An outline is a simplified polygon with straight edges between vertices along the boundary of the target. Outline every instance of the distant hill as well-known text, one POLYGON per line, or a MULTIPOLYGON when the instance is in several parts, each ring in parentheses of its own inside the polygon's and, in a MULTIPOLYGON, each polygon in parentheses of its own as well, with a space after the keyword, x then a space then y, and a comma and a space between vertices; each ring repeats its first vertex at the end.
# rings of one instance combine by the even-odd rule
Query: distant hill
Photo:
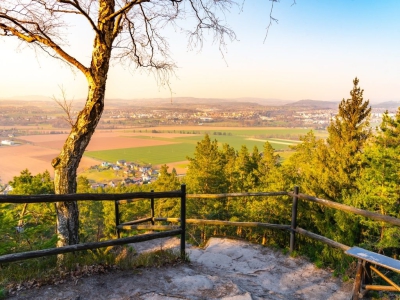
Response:
POLYGON ((26 95, 24 96, 15 96, 7 98, 0 98, 0 101, 53 101, 51 97, 48 97, 40 95, 26 95))
POLYGON ((371 104, 372 108, 392 109, 398 109, 396 108, 400 107, 400 101, 388 101, 379 103, 375 104, 371 104))
POLYGON ((296 101, 292 100, 287 100, 272 98, 257 98, 246 97, 242 98, 230 99, 232 101, 245 102, 249 102, 256 103, 261 105, 270 106, 282 106, 290 103, 294 103, 296 101))
POLYGON ((250 97, 232 98, 207 98, 185 97, 173 97, 171 98, 146 98, 126 100, 119 99, 111 100, 112 101, 137 102, 144 103, 142 102, 149 103, 176 103, 199 104, 207 104, 230 103, 256 103, 262 105, 283 105, 294 101, 289 100, 285 100, 272 98, 254 98, 250 97))
POLYGON ((306 100, 302 100, 288 104, 286 104, 286 106, 304 108, 323 109, 337 109, 340 102, 338 101, 328 101, 316 100, 304 99, 306 100))

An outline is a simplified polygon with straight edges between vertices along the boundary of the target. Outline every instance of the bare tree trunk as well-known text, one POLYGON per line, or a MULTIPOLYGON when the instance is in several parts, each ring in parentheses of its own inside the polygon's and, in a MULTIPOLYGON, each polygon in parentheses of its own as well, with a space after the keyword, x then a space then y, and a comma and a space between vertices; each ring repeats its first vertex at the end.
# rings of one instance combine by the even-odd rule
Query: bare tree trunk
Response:
MULTIPOLYGON (((113 39, 113 18, 108 21, 98 23, 98 31, 94 43, 91 66, 86 76, 89 87, 87 100, 84 108, 79 114, 75 122, 59 156, 53 159, 52 164, 55 171, 54 185, 56 194, 69 194, 76 193, 76 189, 77 185, 76 180, 79 163, 101 117, 104 107, 105 90, 113 39)), ((59 239, 57 243, 58 247, 75 244, 79 243, 79 214, 77 202, 56 202, 57 218, 57 230, 59 239)), ((103 14, 107 15, 114 12, 114 1, 107 1, 101 1, 104 7, 102 8, 99 19, 101 19, 103 14)))

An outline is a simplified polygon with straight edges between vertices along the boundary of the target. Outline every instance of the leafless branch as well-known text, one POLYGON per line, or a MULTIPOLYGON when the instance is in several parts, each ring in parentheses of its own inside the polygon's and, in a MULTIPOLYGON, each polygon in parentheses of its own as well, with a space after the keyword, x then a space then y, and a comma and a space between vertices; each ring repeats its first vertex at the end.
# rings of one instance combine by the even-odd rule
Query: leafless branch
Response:
POLYGON ((109 15, 101 21, 107 21, 130 10, 134 5, 137 5, 146 2, 150 2, 150 0, 134 0, 136 1, 131 1, 129 2, 124 6, 117 11, 112 14, 109 15))
POLYGON ((77 11, 81 14, 87 19, 90 24, 92 28, 95 32, 99 33, 98 29, 93 20, 89 15, 89 14, 85 12, 79 3, 79 1, 75 0, 71 1, 67 0, 57 0, 61 3, 69 4, 70 5, 77 9, 77 11))
POLYGON ((277 25, 278 23, 278 19, 277 19, 272 16, 274 5, 275 2, 279 2, 279 0, 270 0, 271 2, 271 8, 269 16, 269 23, 266 29, 267 29, 266 34, 264 40, 264 44, 268 36, 269 30, 273 23, 274 21, 277 25))
MULTIPOLYGON (((271 5, 271 7, 269 15, 269 23, 266 29, 267 29, 266 34, 264 40, 264 44, 266 40, 267 39, 270 27, 274 24, 273 23, 274 21, 277 25, 278 23, 278 19, 274 18, 272 15, 274 7, 274 3, 277 2, 279 2, 279 0, 268 0, 272 2, 271 5)), ((296 5, 296 0, 293 0, 291 6, 296 5)))
MULTIPOLYGON (((62 43, 62 39, 60 36, 60 29, 66 26, 62 20, 60 20, 58 16, 55 16, 53 12, 39 0, 33 0, 27 4, 23 1, 17 1, 17 5, 10 5, 7 9, 0 3, 0 35, 7 36, 14 36, 27 43, 39 46, 50 53, 54 52, 65 61, 81 70, 86 76, 90 75, 89 70, 75 58, 70 55, 60 46, 62 43), (50 48, 52 52, 49 52, 50 48)), ((12 1, 4 0, 7 4, 12 1)))
POLYGON ((72 114, 72 109, 73 99, 69 100, 67 100, 67 97, 66 92, 63 86, 59 86, 61 94, 61 99, 58 99, 54 94, 52 98, 58 106, 62 109, 65 114, 65 116, 63 118, 67 123, 71 125, 71 128, 74 124, 74 122, 72 114))

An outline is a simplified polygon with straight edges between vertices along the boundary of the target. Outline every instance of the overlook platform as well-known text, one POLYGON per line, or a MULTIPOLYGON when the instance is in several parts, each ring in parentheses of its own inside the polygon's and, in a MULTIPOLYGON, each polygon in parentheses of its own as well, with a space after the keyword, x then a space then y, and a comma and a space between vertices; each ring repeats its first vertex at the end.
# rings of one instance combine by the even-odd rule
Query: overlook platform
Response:
MULTIPOLYGON (((350 299, 353 286, 352 282, 343 283, 339 278, 333 277, 331 271, 317 268, 312 263, 301 257, 293 258, 279 251, 244 241, 225 238, 211 238, 204 249, 193 247, 188 244, 187 249, 190 259, 190 263, 154 269, 139 269, 127 271, 112 272, 104 275, 97 275, 80 279, 75 282, 69 282, 56 286, 44 286, 39 289, 21 291, 10 299, 128 299, 161 300, 189 299, 193 300, 208 299, 255 300, 260 299, 328 299, 333 300, 350 299)), ((179 249, 180 240, 176 238, 165 238, 131 245, 137 252, 152 251, 160 249, 173 248, 179 249)))

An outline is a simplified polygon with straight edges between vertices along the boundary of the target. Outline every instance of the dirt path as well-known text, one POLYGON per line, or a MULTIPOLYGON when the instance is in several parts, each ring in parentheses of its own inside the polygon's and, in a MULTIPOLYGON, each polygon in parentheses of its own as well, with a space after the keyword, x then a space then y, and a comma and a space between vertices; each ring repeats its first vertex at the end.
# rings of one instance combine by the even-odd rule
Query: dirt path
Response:
MULTIPOLYGON (((92 299, 126 299, 159 300, 191 299, 195 300, 206 299, 256 300, 261 299, 314 299, 318 300, 323 299, 335 300, 350 299, 352 284, 348 283, 343 284, 338 278, 334 278, 330 271, 319 269, 303 258, 292 258, 277 251, 243 241, 228 239, 212 238, 205 249, 189 247, 190 263, 158 269, 144 269, 111 273, 83 278, 76 282, 70 282, 56 286, 45 286, 35 290, 22 291, 10 299, 36 299, 41 300, 52 299, 71 299, 75 300, 92 299)), ((133 245, 137 252, 150 251, 161 247, 165 248, 176 247, 179 243, 178 239, 152 241, 133 245)))

